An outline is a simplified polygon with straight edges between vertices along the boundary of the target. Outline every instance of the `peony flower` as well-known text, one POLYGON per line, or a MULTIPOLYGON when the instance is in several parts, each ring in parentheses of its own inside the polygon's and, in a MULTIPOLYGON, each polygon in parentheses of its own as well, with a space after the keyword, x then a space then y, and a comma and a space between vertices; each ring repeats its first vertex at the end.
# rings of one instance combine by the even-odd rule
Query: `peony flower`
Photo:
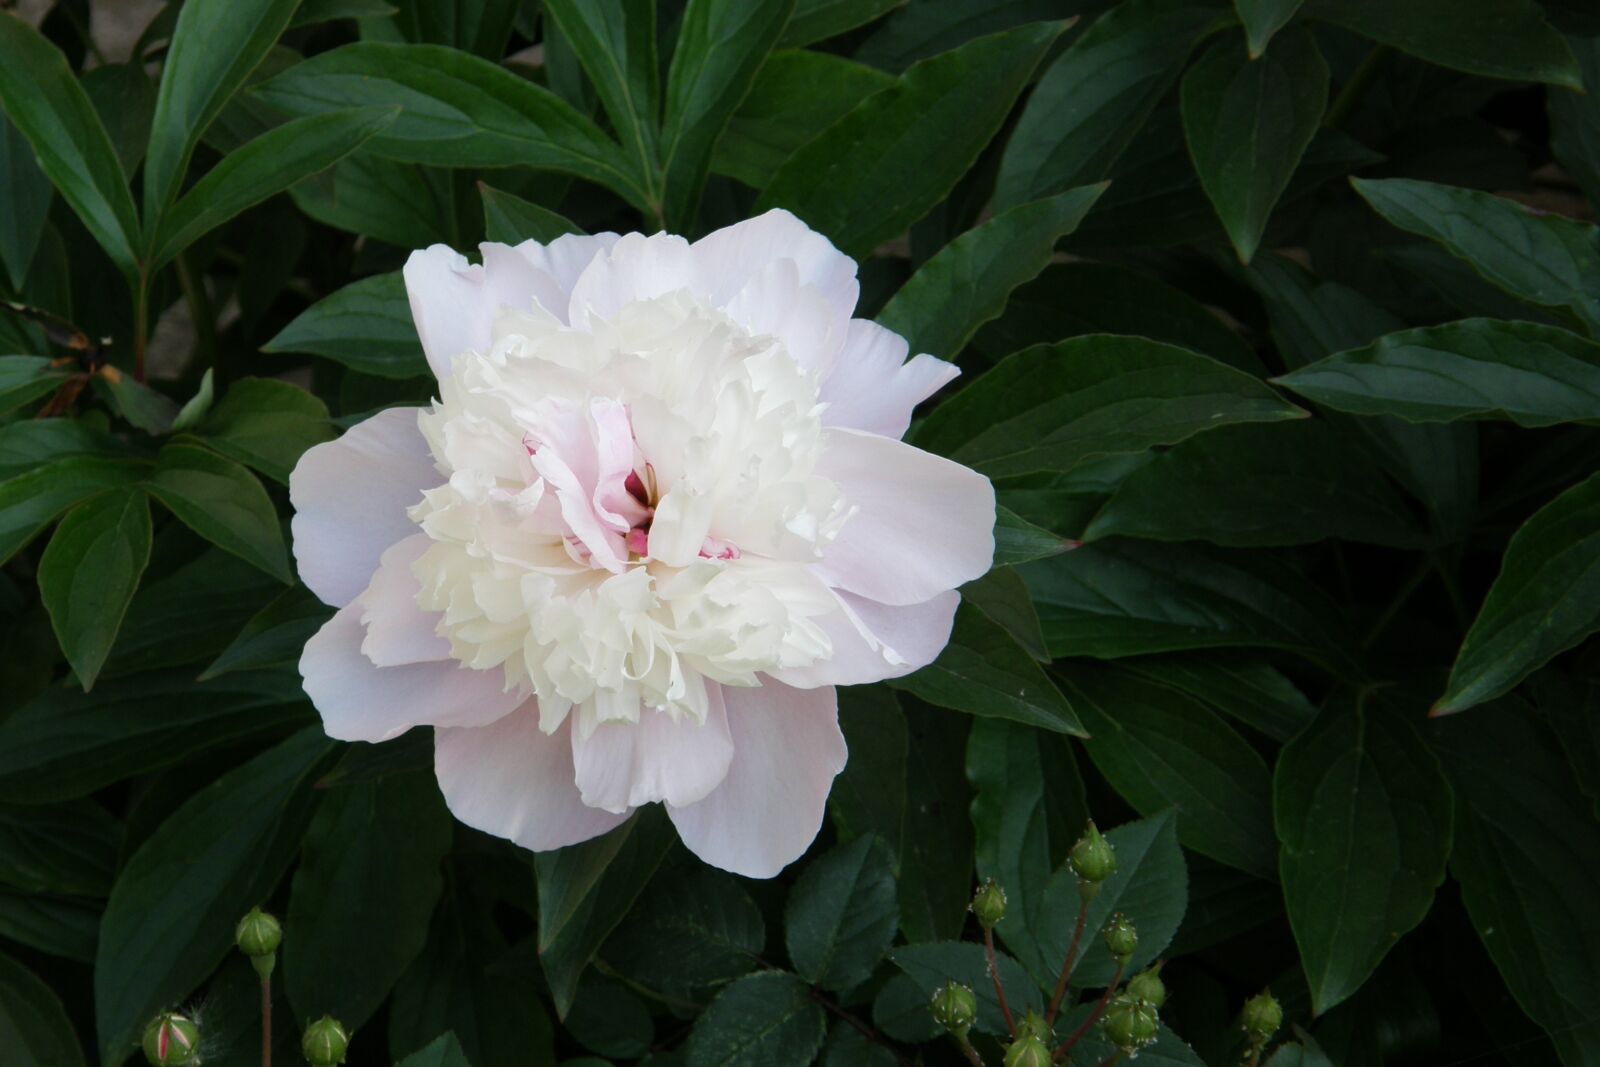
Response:
POLYGON ((959 372, 871 322, 851 318, 858 295, 855 263, 787 212, 774 211, 691 242, 669 234, 565 236, 549 244, 483 245, 481 266, 440 245, 411 254, 404 273, 414 319, 439 391, 430 408, 387 409, 305 454, 291 477, 295 552, 302 580, 338 613, 307 644, 299 668, 331 737, 380 743, 422 723, 435 726, 435 770, 447 804, 462 822, 534 850, 556 849, 607 832, 642 804, 663 802, 684 843, 708 863, 746 876, 769 877, 803 853, 819 829, 830 784, 847 759, 833 688, 903 675, 932 661, 948 640, 960 584, 983 575, 992 561, 993 487, 978 473, 900 442, 914 407, 959 372))

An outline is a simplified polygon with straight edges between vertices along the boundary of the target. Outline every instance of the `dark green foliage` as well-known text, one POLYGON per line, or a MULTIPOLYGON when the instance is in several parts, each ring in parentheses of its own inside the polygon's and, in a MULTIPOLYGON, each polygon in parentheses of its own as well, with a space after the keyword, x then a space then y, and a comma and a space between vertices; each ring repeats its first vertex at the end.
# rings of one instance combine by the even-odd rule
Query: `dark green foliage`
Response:
POLYGON ((983 878, 1005 889, 994 962, 1012 1013, 1047 1012, 1081 911, 1087 919, 1049 1047, 1085 1027, 1066 1064, 1097 1067, 1116 1052, 1095 1005, 1119 969, 1099 932, 1117 914, 1138 932, 1127 975, 1161 964, 1161 1030, 1136 1062, 1164 1067, 1366 1067, 1499 1062, 1580 1067, 1600 1055, 1600 15, 1577 0, 171 0, 119 50, 86 37, 106 0, 59 0, 38 26, 0 10, 0 1065, 125 1065, 158 1010, 198 1016, 216 1067, 258 1063, 258 975, 232 947, 235 922, 258 905, 284 921, 273 984, 278 1062, 292 1061, 305 1023, 330 1012, 350 1030, 353 1067, 647 1064, 653 1067, 884 1067, 967 1062, 928 1009, 950 981, 972 987, 975 1055, 998 1065, 1009 1035, 970 900, 983 878), (434 396, 400 271, 411 249, 665 228, 690 238, 772 207, 787 208, 861 263, 860 312, 963 372, 919 410, 906 439, 991 477, 998 499, 994 569, 964 587, 950 642, 928 668, 838 695, 849 755, 810 853, 768 883, 741 879, 694 859, 655 806, 589 843, 535 855, 453 821, 434 780, 429 729, 377 746, 326 739, 295 665, 331 611, 293 573, 288 482, 301 456, 377 410, 434 396), (1115 871, 1086 891, 1067 858, 1092 817, 1114 849, 1115 871), (1239 1009, 1270 986, 1283 1023, 1253 1062, 1239 1009))

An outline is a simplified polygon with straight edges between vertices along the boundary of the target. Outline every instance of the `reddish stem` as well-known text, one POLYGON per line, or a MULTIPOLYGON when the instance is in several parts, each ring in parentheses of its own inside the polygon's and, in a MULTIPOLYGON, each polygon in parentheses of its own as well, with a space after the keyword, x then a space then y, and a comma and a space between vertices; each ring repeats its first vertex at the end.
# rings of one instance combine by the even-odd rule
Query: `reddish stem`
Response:
POLYGON ((997 959, 992 929, 985 929, 984 933, 986 957, 988 970, 993 983, 997 999, 1009 1033, 1014 1038, 1016 1034, 1016 1029, 998 971, 997 959))
POLYGON ((1126 965, 1125 962, 1119 964, 1111 981, 1089 1015, 1057 1051, 1058 1056, 1066 1054, 1084 1036, 1103 1012, 1120 983, 1126 965))
POLYGON ((1048 1009, 1046 1020, 1047 1025, 1053 1024, 1068 987, 1068 981, 1074 965, 1086 923, 1088 904, 1088 900, 1081 900, 1071 940, 1048 1009))
POLYGON ((272 1059, 272 1043, 271 988, 270 977, 262 979, 261 988, 262 1048, 261 1057, 262 1067, 271 1067, 272 1059))

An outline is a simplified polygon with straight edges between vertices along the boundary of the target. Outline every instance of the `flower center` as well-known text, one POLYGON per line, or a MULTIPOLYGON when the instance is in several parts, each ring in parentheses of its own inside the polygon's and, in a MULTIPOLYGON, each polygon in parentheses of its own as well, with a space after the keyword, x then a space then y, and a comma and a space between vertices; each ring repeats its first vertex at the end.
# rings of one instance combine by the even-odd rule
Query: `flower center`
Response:
POLYGON ((754 335, 681 292, 626 306, 615 317, 575 330, 540 312, 507 312, 497 325, 491 351, 460 354, 420 426, 448 483, 427 493, 411 515, 433 542, 415 564, 422 608, 441 613, 437 629, 461 663, 479 669, 504 669, 507 685, 538 693, 543 727, 552 731, 575 706, 582 730, 615 718, 636 721, 642 705, 704 718, 706 682, 755 686, 759 672, 809 664, 832 653, 816 619, 837 609, 837 601, 810 569, 849 514, 834 484, 812 472, 824 442, 815 381, 771 338, 754 335))

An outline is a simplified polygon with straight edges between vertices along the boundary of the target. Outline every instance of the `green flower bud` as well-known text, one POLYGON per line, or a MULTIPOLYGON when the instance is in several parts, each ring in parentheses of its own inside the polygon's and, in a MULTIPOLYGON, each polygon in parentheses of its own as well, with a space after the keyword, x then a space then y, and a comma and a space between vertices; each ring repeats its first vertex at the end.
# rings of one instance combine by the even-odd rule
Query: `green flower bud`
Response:
POLYGON ((1130 996, 1145 1002, 1158 1009, 1164 1005, 1166 997, 1166 990, 1163 982, 1159 976, 1160 964, 1140 973, 1128 981, 1125 992, 1130 996))
POLYGON ((1114 848, 1091 821, 1085 833, 1072 848, 1069 854, 1069 861, 1078 879, 1080 893, 1085 901, 1092 900, 1098 892, 1100 884, 1110 877, 1117 869, 1114 848))
POLYGON ((176 1012, 162 1012, 148 1025, 142 1038, 142 1048, 148 1063, 157 1067, 177 1067, 199 1063, 199 1029, 193 1021, 176 1012))
POLYGON ((1017 1038, 1034 1037, 1047 1044, 1051 1043, 1053 1039, 1052 1030, 1043 1017, 1030 1009, 1016 1024, 1017 1029, 1016 1034, 1017 1038))
POLYGON ((275 954, 282 940, 281 926, 276 918, 257 907, 245 915, 236 926, 236 943, 240 951, 249 958, 258 974, 264 979, 269 978, 275 963, 275 954))
POLYGON ((1118 995, 1107 1008, 1102 1018, 1102 1027, 1107 1040, 1131 1057, 1143 1048, 1155 1041, 1160 1027, 1160 1023, 1155 1007, 1148 1002, 1126 995, 1118 995))
POLYGON ((932 999, 931 1010, 935 1021, 958 1040, 964 1040, 976 1020, 977 1012, 977 1003, 972 989, 952 981, 936 990, 932 999))
POLYGON ((1116 913, 1111 917, 1103 931, 1103 937, 1106 945, 1112 956, 1122 964, 1126 964, 1137 948, 1138 938, 1133 924, 1121 913, 1116 913))
POLYGON ((1048 1047, 1043 1040, 1033 1036, 1023 1037, 1019 1035, 1018 1039, 1011 1043, 1005 1050, 1003 1063, 1005 1067, 1051 1067, 1051 1054, 1048 1047))
POLYGON ((302 1039, 302 1051, 311 1067, 331 1067, 344 1063, 349 1037, 341 1024, 326 1014, 322 1019, 309 1025, 302 1039))
POLYGON ((970 909, 976 916, 981 927, 986 931, 992 930, 1004 917, 1007 900, 1004 890, 992 879, 988 879, 978 890, 974 898, 970 909))
POLYGON ((1282 1023, 1282 1010, 1280 1005, 1268 990, 1246 1001, 1242 1015, 1242 1026, 1254 1043, 1263 1043, 1278 1031, 1282 1023))

